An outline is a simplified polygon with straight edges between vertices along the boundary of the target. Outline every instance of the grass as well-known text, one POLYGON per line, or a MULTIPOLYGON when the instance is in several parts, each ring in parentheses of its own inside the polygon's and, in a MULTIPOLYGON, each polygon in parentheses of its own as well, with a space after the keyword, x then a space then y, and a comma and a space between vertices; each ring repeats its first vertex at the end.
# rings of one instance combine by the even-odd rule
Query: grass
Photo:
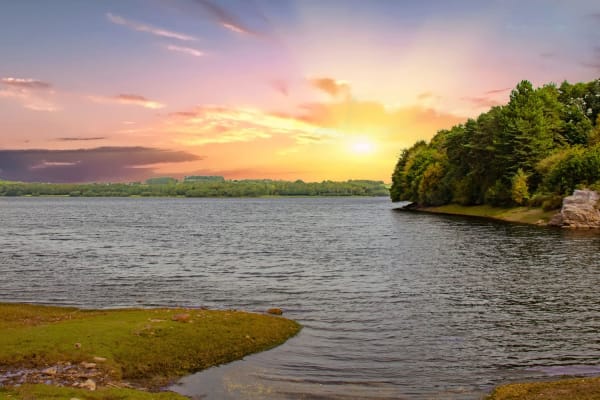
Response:
POLYGON ((592 378, 572 378, 545 382, 523 383, 518 383, 503 385, 496 388, 485 400, 567 400, 600 400, 600 377, 592 378))
POLYGON ((547 223, 552 216, 557 213, 557 210, 549 211, 545 211, 541 208, 518 207, 508 208, 493 207, 488 205, 468 206, 464 206, 453 204, 443 206, 418 208, 417 210, 428 212, 443 214, 471 216, 495 219, 512 222, 516 222, 530 224, 547 223))
POLYGON ((40 385, 25 385, 15 388, 0 389, 0 400, 66 400, 70 399, 87 400, 185 400, 189 400, 188 398, 172 392, 153 393, 130 389, 104 388, 93 392, 82 389, 78 389, 38 384, 40 385))
MULTIPOLYGON (((17 304, 0 304, 0 372, 22 368, 39 368, 69 362, 73 363, 92 362, 99 357, 105 360, 98 364, 98 369, 115 381, 124 380, 153 389, 161 387, 180 376, 241 358, 249 354, 269 349, 282 343, 299 332, 301 326, 293 321, 279 317, 235 311, 172 309, 83 310, 70 308, 17 304), (177 315, 182 316, 181 321, 172 320, 177 315)), ((108 391, 104 394, 119 396, 117 392, 108 391)), ((1 399, 9 394, 0 392, 1 399)))

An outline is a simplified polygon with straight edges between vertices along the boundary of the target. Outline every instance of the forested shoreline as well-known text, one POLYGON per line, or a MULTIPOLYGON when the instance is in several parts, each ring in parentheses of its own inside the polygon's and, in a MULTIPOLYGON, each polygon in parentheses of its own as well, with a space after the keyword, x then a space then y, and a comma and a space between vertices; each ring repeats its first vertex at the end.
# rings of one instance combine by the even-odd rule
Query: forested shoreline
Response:
POLYGON ((393 173, 390 193, 392 201, 410 201, 422 206, 436 206, 454 203, 462 205, 523 206, 541 206, 545 209, 559 208, 563 197, 579 187, 600 188, 600 78, 590 82, 571 84, 565 81, 559 86, 550 83, 536 89, 529 81, 521 81, 511 93, 508 105, 495 106, 475 119, 437 132, 430 142, 421 141, 402 151, 393 173))
POLYGON ((213 179, 178 182, 171 178, 149 179, 147 183, 99 183, 79 184, 57 183, 35 183, 0 181, 0 196, 57 196, 88 197, 234 197, 287 196, 389 196, 389 190, 382 181, 358 180, 350 180, 343 182, 326 181, 316 182, 264 180, 235 180, 213 179))

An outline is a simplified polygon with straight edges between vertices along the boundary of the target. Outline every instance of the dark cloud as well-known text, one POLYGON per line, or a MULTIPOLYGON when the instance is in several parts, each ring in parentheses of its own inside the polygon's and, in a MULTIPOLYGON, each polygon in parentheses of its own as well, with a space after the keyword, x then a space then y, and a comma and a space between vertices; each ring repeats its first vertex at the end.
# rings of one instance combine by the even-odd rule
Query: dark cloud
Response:
POLYGON ((490 90, 485 92, 486 95, 489 95, 503 93, 511 90, 510 86, 509 88, 495 89, 490 90))
POLYGON ((600 22, 600 12, 598 12, 594 13, 588 14, 588 17, 593 19, 599 22, 600 22))
POLYGON ((596 71, 600 71, 600 46, 597 46, 592 49, 592 57, 588 60, 581 62, 581 65, 587 68, 590 68, 596 70, 596 71))
POLYGON ((22 78, 6 77, 0 79, 0 82, 5 85, 11 87, 23 89, 38 90, 44 90, 52 88, 52 86, 50 83, 34 79, 26 78, 22 78))
MULTIPOLYGON (((208 14, 212 18, 223 27, 237 33, 252 35, 261 35, 261 33, 251 28, 241 21, 238 17, 215 2, 210 0, 194 0, 196 4, 199 4, 208 14)), ((265 17, 261 15, 263 21, 265 17)))
POLYGON ((62 150, 35 149, 27 150, 0 150, 0 177, 9 180, 32 182, 54 182, 58 183, 77 182, 117 182, 141 180, 153 175, 154 171, 152 165, 160 163, 174 163, 199 160, 198 156, 185 152, 143 147, 101 147, 92 149, 62 150))
POLYGON ((62 141, 66 142, 75 141, 93 141, 104 140, 108 138, 106 137, 60 137, 55 139, 57 140, 55 141, 62 141))

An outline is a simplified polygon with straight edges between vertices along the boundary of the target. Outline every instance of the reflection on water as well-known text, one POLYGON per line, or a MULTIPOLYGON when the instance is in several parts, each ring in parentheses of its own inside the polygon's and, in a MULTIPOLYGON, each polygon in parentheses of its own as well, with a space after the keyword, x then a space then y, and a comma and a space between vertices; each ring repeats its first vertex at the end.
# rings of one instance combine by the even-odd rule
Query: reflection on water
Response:
POLYGON ((569 373, 596 373, 600 349, 600 294, 596 288, 600 282, 600 235, 453 217, 396 212, 386 199, 353 198, 253 199, 0 199, 0 301, 23 301, 96 307, 180 305, 238 308, 260 311, 272 306, 284 308, 285 315, 305 325, 300 335, 276 349, 186 378, 176 387, 179 391, 209 399, 284 399, 475 399, 498 382, 569 373))

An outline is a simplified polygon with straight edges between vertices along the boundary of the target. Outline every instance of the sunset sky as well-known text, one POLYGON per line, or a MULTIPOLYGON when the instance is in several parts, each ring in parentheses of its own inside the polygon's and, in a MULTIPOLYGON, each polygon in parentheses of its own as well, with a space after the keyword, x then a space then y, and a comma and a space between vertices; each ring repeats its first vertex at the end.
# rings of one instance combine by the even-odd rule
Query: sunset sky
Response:
POLYGON ((511 89, 523 78, 535 83, 588 81, 600 77, 600 3, 596 0, 413 1, 405 0, 52 0, 0 1, 0 178, 46 182, 134 181, 154 176, 221 175, 231 179, 258 178, 318 180, 374 179, 388 182, 399 152, 416 140, 432 138, 437 129, 451 126, 507 100, 511 89))

